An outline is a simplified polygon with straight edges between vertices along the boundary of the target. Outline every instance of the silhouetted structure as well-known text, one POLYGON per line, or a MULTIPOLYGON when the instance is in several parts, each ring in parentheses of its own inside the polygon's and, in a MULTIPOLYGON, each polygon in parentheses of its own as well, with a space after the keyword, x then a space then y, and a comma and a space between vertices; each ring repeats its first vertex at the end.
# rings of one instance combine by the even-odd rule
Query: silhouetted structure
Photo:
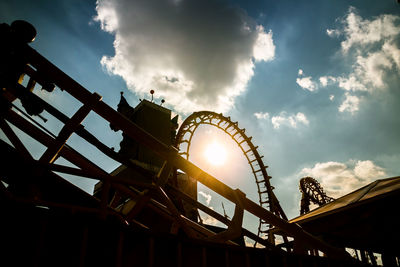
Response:
POLYGON ((320 185, 318 181, 311 177, 304 177, 300 179, 300 184, 299 188, 301 193, 302 193, 300 214, 302 215, 310 211, 310 206, 311 202, 319 206, 321 206, 334 200, 334 199, 326 195, 326 194, 323 190, 322 186, 320 185))
POLYGON ((380 179, 335 200, 333 200, 305 214, 291 220, 292 223, 297 223, 309 232, 326 240, 338 247, 357 249, 357 258, 366 263, 376 264, 373 253, 382 255, 382 260, 385 266, 399 266, 400 252, 400 246, 399 242, 400 238, 398 205, 400 202, 400 177, 394 177, 392 178, 380 179))
MULTIPOLYGON (((214 112, 208 111, 202 111, 200 112, 195 112, 186 118, 179 129, 176 138, 176 146, 181 152, 179 153, 189 160, 189 151, 192 138, 197 129, 201 125, 209 125, 219 129, 231 137, 234 142, 238 145, 247 160, 254 178, 258 193, 260 206, 263 207, 282 219, 287 220, 287 218, 280 204, 273 191, 273 188, 270 183, 271 176, 268 175, 267 170, 268 166, 265 165, 262 159, 263 158, 258 151, 258 146, 255 146, 252 142, 252 137, 248 137, 245 132, 245 129, 240 129, 238 122, 232 122, 230 118, 214 112)), ((260 218, 258 230, 258 236, 269 239, 270 244, 275 244, 275 236, 271 234, 270 230, 271 226, 268 222, 260 218)), ((287 237, 283 234, 283 239, 287 242, 287 237)))
MULTIPOLYGON (((0 78, 0 127, 8 141, 0 140, 0 152, 4 155, 0 171, 0 226, 4 233, 1 239, 1 260, 16 266, 46 266, 50 265, 81 266, 306 266, 359 266, 358 262, 351 258, 342 246, 331 245, 329 238, 323 239, 317 238, 298 225, 287 221, 272 190, 266 170, 256 149, 241 129, 224 116, 209 112, 199 113, 189 117, 213 123, 213 119, 228 123, 224 129, 232 134, 232 139, 239 134, 244 140, 235 139, 240 145, 246 143, 251 151, 243 151, 250 164, 257 183, 264 184, 265 188, 259 187, 260 196, 268 196, 268 208, 249 200, 239 189, 233 189, 199 168, 182 156, 174 144, 174 132, 176 128, 176 120, 170 118, 170 111, 144 99, 136 108, 131 108, 122 95, 117 111, 107 105, 97 93, 92 93, 64 73, 26 43, 32 39, 34 27, 25 22, 17 22, 10 25, 0 24, 1 47, 0 78), (107 146, 83 127, 83 121, 90 112, 96 113, 115 129, 123 131, 123 139, 119 153, 107 146), (235 212, 231 220, 198 202, 193 188, 198 181, 235 205, 235 212), (70 117, 33 93, 36 83, 47 90, 60 89, 82 103, 81 107, 70 117), (63 179, 60 173, 102 181, 97 187, 94 196, 90 195, 63 179), (221 231, 204 225, 184 207, 184 202, 194 209, 201 210, 227 226, 221 231), (43 110, 64 125, 56 136, 33 120, 31 116, 40 116, 43 110), (259 236, 242 227, 244 210, 260 219, 260 226, 272 225, 259 236), (79 136, 87 146, 95 147, 96 151, 86 157, 66 144, 72 134, 79 136), (37 159, 32 156, 32 146, 26 146, 16 132, 15 127, 44 146, 44 153, 37 159), (105 156, 122 164, 110 174, 88 157, 105 156), (245 236, 262 248, 250 248, 237 241, 245 236), (285 238, 283 244, 276 244, 274 238, 277 233, 285 238), (183 181, 194 181, 183 186, 179 181, 180 175, 183 181), (21 101, 25 111, 18 107, 16 99, 21 101), (317 256, 316 251, 322 251, 325 257, 317 256), (261 190, 271 191, 264 194, 261 190)), ((189 119, 181 126, 182 132, 192 132, 185 125, 199 126, 194 120, 189 119)), ((178 131, 175 145, 185 141, 178 131)))
MULTIPOLYGON (((171 111, 168 109, 147 100, 143 100, 134 108, 129 105, 121 92, 121 98, 117 110, 131 121, 168 146, 172 145, 174 143, 177 126, 177 115, 171 120, 171 111)), ((119 155, 156 168, 159 170, 162 166, 163 161, 159 159, 156 154, 127 135, 128 134, 123 133, 123 139, 120 145, 119 155)), ((120 130, 111 124, 110 123, 111 128, 116 131, 120 130)))

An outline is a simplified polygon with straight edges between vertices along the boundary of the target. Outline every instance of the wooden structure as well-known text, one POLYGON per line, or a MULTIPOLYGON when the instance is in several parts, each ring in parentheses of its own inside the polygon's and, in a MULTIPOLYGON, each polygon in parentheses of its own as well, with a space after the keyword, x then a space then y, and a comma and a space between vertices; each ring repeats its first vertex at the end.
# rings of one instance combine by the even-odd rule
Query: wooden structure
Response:
POLYGON ((194 266, 200 262, 202 266, 265 266, 266 262, 271 261, 283 266, 310 265, 306 262, 313 262, 314 266, 338 265, 347 266, 357 265, 342 248, 333 246, 309 233, 295 223, 291 223, 250 200, 238 189, 231 188, 181 156, 173 145, 167 145, 144 130, 129 119, 103 102, 98 94, 90 92, 51 63, 27 44, 34 38, 33 26, 19 20, 11 25, 0 24, 0 33, 2 37, 1 50, 0 82, 2 89, 0 99, 0 127, 12 146, 3 141, 0 142, 2 155, 7 155, 0 169, 1 208, 2 217, 1 226, 7 233, 0 241, 6 249, 2 251, 16 263, 27 261, 28 265, 50 265, 49 261, 61 255, 56 265, 65 260, 66 265, 92 266, 98 263, 114 266, 166 266, 158 260, 170 260, 170 266, 194 266), (162 162, 161 168, 155 173, 141 167, 105 145, 83 127, 82 122, 90 112, 94 112, 124 134, 156 155, 162 162), (200 203, 169 182, 174 178, 174 169, 178 169, 235 204, 235 214, 231 221, 200 203), (112 175, 66 144, 71 134, 76 134, 103 154, 121 163, 129 171, 129 175, 112 175), (249 212, 281 232, 292 241, 294 249, 284 249, 242 228, 243 211, 249 212), (69 117, 33 93, 35 84, 39 84, 47 91, 58 89, 80 101, 82 105, 73 116, 69 117), (180 201, 187 202, 227 225, 226 231, 216 233, 185 216, 179 206, 180 201), (98 197, 91 196, 64 180, 56 173, 64 173, 103 181, 102 192, 98 197), (43 110, 64 124, 58 135, 54 136, 32 120, 30 116, 39 116, 43 110), (29 146, 25 146, 15 132, 16 127, 47 148, 38 160, 33 158, 29 146), (241 247, 233 240, 241 234, 263 245, 263 249, 241 247), (129 209, 121 210, 116 207, 117 193, 128 197, 132 201, 129 209), (60 156, 76 166, 55 164, 60 156), (310 251, 322 251, 326 257, 310 257, 310 251), (13 103, 17 98, 21 101, 26 113, 13 103), (71 256, 73 263, 68 264, 67 256, 71 256), (26 85, 21 84, 22 77, 28 81, 26 85), (143 243, 147 249, 141 253, 143 243))

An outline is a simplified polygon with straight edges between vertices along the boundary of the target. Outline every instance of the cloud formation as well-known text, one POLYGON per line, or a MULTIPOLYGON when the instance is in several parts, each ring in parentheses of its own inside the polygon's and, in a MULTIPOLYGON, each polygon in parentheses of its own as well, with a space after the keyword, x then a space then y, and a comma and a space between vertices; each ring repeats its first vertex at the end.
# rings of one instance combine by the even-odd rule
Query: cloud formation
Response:
POLYGON ((359 110, 360 98, 354 95, 352 95, 347 92, 345 94, 345 99, 341 104, 338 109, 341 112, 349 112, 353 114, 357 111, 359 110))
POLYGON ((326 87, 326 86, 331 84, 335 82, 336 82, 337 79, 335 77, 331 76, 323 76, 319 78, 319 81, 322 87, 326 87))
MULTIPOLYGON (((218 220, 204 212, 200 210, 199 209, 199 213, 203 223, 209 225, 217 225, 221 226, 222 225, 218 220)), ((213 210, 215 209, 211 206, 210 205, 212 198, 211 194, 206 193, 202 191, 200 191, 199 190, 198 195, 205 199, 206 206, 213 210)))
MULTIPOLYGON (((201 219, 202 219, 202 223, 203 223, 207 225, 222 226, 223 226, 223 224, 213 217, 201 211, 199 211, 201 219)), ((213 209, 212 207, 209 208, 213 209)))
POLYGON ((264 119, 269 119, 269 117, 270 117, 268 112, 255 112, 254 115, 256 118, 260 120, 262 119, 266 120, 264 119))
POLYGON ((320 77, 319 81, 322 87, 329 85, 334 84, 346 91, 343 102, 339 107, 340 112, 349 111, 347 112, 354 113, 359 109, 360 99, 355 93, 362 91, 370 93, 387 87, 386 79, 386 75, 392 71, 400 73, 400 50, 397 44, 400 37, 400 17, 386 14, 381 15, 371 20, 365 19, 358 15, 356 9, 351 7, 345 17, 340 20, 341 26, 337 29, 328 29, 327 34, 331 37, 339 38, 342 37, 345 39, 341 42, 341 54, 346 57, 352 59, 352 72, 337 77, 327 76, 320 77))
POLYGON ((347 163, 333 162, 333 161, 321 163, 316 163, 312 168, 305 168, 300 172, 300 176, 311 176, 319 181, 326 192, 328 196, 336 198, 340 197, 370 183, 377 179, 382 178, 386 175, 384 169, 378 166, 370 160, 359 161, 351 161, 347 163))
POLYGON ((226 111, 233 107, 235 98, 245 91, 248 82, 254 73, 255 62, 272 60, 276 51, 271 31, 266 31, 263 26, 259 25, 241 9, 224 5, 222 2, 214 0, 194 1, 183 0, 179 1, 149 0, 145 1, 125 0, 112 1, 108 0, 99 0, 96 7, 97 13, 95 20, 99 21, 103 30, 113 34, 115 38, 114 44, 115 56, 104 56, 101 62, 110 73, 121 76, 126 82, 129 89, 134 91, 140 96, 147 94, 150 89, 155 89, 157 97, 166 99, 166 103, 172 105, 176 111, 186 113, 203 109, 209 109, 220 112, 226 111))
POLYGON ((209 206, 210 202, 212 198, 212 197, 211 195, 204 192, 203 191, 199 191, 198 194, 204 198, 206 202, 206 205, 209 206))
POLYGON ((308 125, 309 123, 308 119, 307 118, 304 113, 298 112, 297 114, 289 115, 288 116, 286 112, 282 112, 277 116, 273 116, 271 119, 272 124, 275 129, 278 129, 283 125, 294 128, 298 128, 298 124, 308 125))
POLYGON ((352 48, 358 49, 358 48, 367 46, 379 42, 390 43, 394 42, 394 38, 399 32, 398 24, 399 16, 384 14, 377 17, 373 20, 364 20, 358 15, 356 10, 354 7, 350 7, 347 15, 342 22, 344 24, 344 28, 335 30, 338 35, 345 35, 345 40, 341 44, 342 52, 347 53, 352 48))
POLYGON ((356 9, 351 7, 345 17, 339 20, 341 26, 337 29, 327 29, 326 33, 333 38, 344 38, 341 43, 340 54, 350 60, 352 69, 349 73, 338 76, 332 76, 328 75, 319 77, 318 82, 313 80, 311 76, 304 77, 303 69, 299 69, 296 83, 304 89, 311 91, 315 91, 319 88, 335 85, 344 90, 343 101, 337 109, 341 112, 348 112, 352 114, 356 113, 359 109, 361 101, 360 92, 372 93, 387 87, 386 76, 391 72, 395 72, 400 73, 400 50, 397 44, 400 37, 400 17, 386 14, 378 16, 371 20, 365 19, 358 15, 356 9))
POLYGON ((303 77, 304 73, 302 69, 299 69, 298 74, 299 77, 296 79, 296 83, 301 87, 306 90, 310 91, 314 91, 318 89, 317 84, 316 82, 312 81, 312 77, 311 76, 303 77))

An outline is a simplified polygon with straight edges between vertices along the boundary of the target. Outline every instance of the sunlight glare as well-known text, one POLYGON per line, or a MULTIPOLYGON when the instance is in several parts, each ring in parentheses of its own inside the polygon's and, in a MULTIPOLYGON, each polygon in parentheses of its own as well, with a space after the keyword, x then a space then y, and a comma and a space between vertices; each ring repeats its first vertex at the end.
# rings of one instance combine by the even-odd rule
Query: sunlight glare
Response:
POLYGON ((219 166, 225 163, 226 159, 226 151, 224 147, 219 143, 215 141, 206 146, 206 148, 204 151, 204 155, 208 162, 213 165, 219 166))

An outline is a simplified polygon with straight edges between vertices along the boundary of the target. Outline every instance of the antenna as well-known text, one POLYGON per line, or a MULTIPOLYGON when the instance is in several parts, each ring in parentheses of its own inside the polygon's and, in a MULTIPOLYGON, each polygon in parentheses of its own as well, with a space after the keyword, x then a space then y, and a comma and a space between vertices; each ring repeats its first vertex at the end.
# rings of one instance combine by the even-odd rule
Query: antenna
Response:
POLYGON ((155 91, 152 89, 151 91, 150 89, 151 98, 151 102, 153 102, 153 96, 155 91))

